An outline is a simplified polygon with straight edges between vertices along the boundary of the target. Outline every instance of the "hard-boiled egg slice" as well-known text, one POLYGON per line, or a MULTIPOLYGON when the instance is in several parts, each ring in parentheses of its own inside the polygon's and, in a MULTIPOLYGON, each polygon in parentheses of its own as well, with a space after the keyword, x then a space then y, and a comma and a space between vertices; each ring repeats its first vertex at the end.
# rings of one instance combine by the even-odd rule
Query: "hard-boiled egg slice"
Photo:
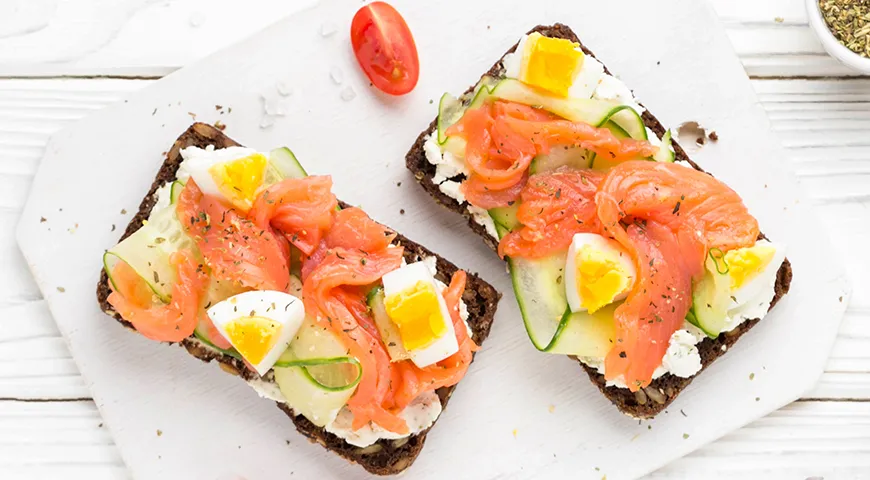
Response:
POLYGON ((446 358, 458 351, 458 344, 450 315, 443 297, 440 292, 430 271, 423 261, 403 266, 383 276, 384 294, 384 302, 387 314, 392 321, 398 328, 403 346, 417 366, 423 368, 446 358))
POLYGON ((305 314, 302 301, 291 295, 278 291, 249 291, 231 297, 212 306, 207 312, 215 327, 249 364, 262 376, 268 372, 288 346, 304 320, 305 314))
POLYGON ((565 284, 567 300, 572 312, 585 311, 592 313, 609 304, 625 298, 633 286, 636 278, 636 268, 630 255, 616 242, 597 234, 587 233, 574 234, 567 256, 565 272, 565 284))
POLYGON ((537 33, 522 36, 514 53, 506 55, 503 61, 505 77, 517 79, 534 86, 549 91, 555 95, 586 99, 591 98, 605 74, 603 65, 594 58, 584 54, 579 45, 568 40, 545 37, 537 33))
POLYGON ((248 148, 238 147, 231 147, 223 149, 203 149, 196 147, 189 147, 182 150, 184 171, 195 181, 204 194, 222 197, 241 212, 247 212, 251 207, 259 190, 263 185, 267 174, 268 160, 265 155, 248 148))
POLYGON ((755 305, 763 307, 765 311, 757 312, 753 310, 754 318, 761 318, 766 312, 770 301, 773 297, 777 273, 785 258, 785 248, 765 240, 761 240, 751 247, 732 250, 725 253, 724 260, 727 265, 731 286, 732 304, 729 309, 736 309, 747 306, 751 307, 755 305))

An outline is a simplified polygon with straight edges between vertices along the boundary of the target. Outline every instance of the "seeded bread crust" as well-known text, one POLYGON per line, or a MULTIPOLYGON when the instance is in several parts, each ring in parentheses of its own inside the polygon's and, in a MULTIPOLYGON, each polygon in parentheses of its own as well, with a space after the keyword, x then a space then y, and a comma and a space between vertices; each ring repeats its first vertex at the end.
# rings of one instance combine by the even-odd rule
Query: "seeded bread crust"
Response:
MULTIPOLYGON (((351 462, 357 463, 371 473, 379 475, 397 474, 408 468, 420 453, 430 428, 416 435, 401 440, 380 440, 373 445, 365 448, 356 447, 315 425, 301 415, 296 415, 286 405, 278 404, 294 423, 298 431, 314 442, 318 443, 351 462)), ((175 180, 177 170, 182 160, 180 150, 190 146, 223 148, 240 145, 215 128, 204 123, 195 123, 177 139, 169 152, 148 193, 141 202, 138 213, 134 216, 121 238, 126 238, 137 230, 148 217, 156 201, 155 191, 164 184, 175 180)), ((500 294, 490 285, 474 274, 469 274, 465 291, 462 298, 468 308, 468 323, 473 332, 473 339, 479 345, 486 339, 490 331, 500 294)), ((205 362, 216 361, 223 370, 248 380, 255 379, 259 376, 235 358, 218 353, 204 346, 191 336, 179 343, 192 355, 205 362)), ((404 247, 404 257, 409 263, 431 255, 437 258, 437 279, 448 284, 452 274, 458 269, 455 265, 399 234, 395 242, 404 247)), ((110 291, 107 274, 103 270, 97 288, 97 299, 103 311, 134 332, 132 324, 122 319, 107 301, 110 291)), ((456 386, 436 390, 444 408, 456 386)))
MULTIPOLYGON (((683 378, 667 374, 653 381, 650 386, 636 393, 623 388, 605 386, 605 378, 593 368, 581 363, 589 378, 619 410, 630 416, 638 418, 652 418, 666 409, 682 390, 686 388, 697 375, 690 378, 683 378)), ((421 133, 406 156, 406 165, 426 192, 430 194, 437 202, 449 209, 464 216, 472 230, 483 238, 486 244, 497 252, 498 241, 487 234, 485 228, 476 222, 463 204, 444 194, 432 180, 437 168, 428 162, 423 147, 427 138, 437 130, 437 118, 421 133)), ((717 339, 705 339, 697 345, 702 361, 702 370, 730 349, 733 344, 760 320, 754 319, 743 323, 733 331, 721 334, 717 339)), ((585 46, 568 26, 558 23, 551 26, 539 25, 527 33, 537 32, 544 36, 567 39, 580 44, 585 54, 595 58, 594 54, 585 46)), ((788 292, 792 276, 791 266, 787 258, 777 273, 774 298, 771 303, 771 308, 788 292)), ((641 115, 645 125, 660 137, 667 131, 656 117, 647 110, 641 115)), ((673 144, 676 160, 687 163, 697 170, 703 171, 675 140, 673 144)), ((483 76, 498 77, 503 75, 502 56, 483 76)), ((504 55, 512 53, 518 48, 516 43, 504 55)), ((452 180, 461 181, 465 176, 460 176, 452 180)), ((466 92, 472 92, 474 84, 466 92)), ((605 66, 605 73, 611 73, 605 66)))

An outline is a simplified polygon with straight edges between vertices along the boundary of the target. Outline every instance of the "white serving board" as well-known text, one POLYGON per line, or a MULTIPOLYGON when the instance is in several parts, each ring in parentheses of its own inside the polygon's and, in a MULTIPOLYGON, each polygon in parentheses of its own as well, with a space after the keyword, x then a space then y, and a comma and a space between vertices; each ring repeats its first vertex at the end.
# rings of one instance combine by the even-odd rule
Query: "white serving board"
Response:
POLYGON ((100 312, 94 296, 102 252, 114 243, 141 200, 173 139, 190 125, 192 112, 202 121, 223 120, 231 137, 256 148, 290 145, 311 173, 334 173, 336 191, 344 200, 364 206, 375 218, 424 243, 461 266, 478 271, 505 294, 491 335, 406 478, 618 478, 637 478, 799 397, 820 375, 845 308, 849 287, 842 267, 814 254, 832 247, 807 204, 720 24, 706 3, 695 0, 627 1, 394 1, 414 31, 423 67, 417 90, 402 98, 390 98, 373 91, 356 67, 349 44, 348 25, 360 2, 335 0, 285 19, 250 39, 167 77, 127 102, 106 109, 55 135, 49 145, 17 232, 20 245, 128 466, 135 477, 200 479, 363 478, 366 472, 307 442, 280 411, 237 379, 188 356, 182 349, 153 343, 125 330, 100 312), (787 243, 796 276, 789 296, 729 354, 704 373, 656 421, 640 422, 621 415, 598 392, 573 360, 537 353, 526 338, 503 264, 465 227, 458 216, 434 204, 404 168, 404 153, 436 114, 437 100, 443 91, 461 92, 529 28, 558 21, 569 24, 614 72, 618 73, 668 126, 694 119, 718 131, 721 140, 695 155, 697 161, 739 191, 771 239, 787 243), (294 88, 285 115, 269 128, 260 128, 264 93, 274 98, 279 80, 294 88), (355 99, 342 99, 342 89, 353 87, 355 99), (232 113, 220 115, 214 105, 232 107, 232 113))

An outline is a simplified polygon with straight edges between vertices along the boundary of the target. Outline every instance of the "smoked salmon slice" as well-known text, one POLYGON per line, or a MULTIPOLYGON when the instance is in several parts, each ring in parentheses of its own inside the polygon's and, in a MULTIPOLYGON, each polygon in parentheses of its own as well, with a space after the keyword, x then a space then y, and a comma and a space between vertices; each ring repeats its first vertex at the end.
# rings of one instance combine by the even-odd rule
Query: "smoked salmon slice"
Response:
POLYGON ((692 303, 691 294, 692 281, 700 278, 704 270, 704 260, 709 249, 718 248, 724 251, 753 245, 759 236, 758 223, 734 191, 708 174, 677 164, 642 161, 628 161, 613 167, 602 182, 596 195, 597 210, 602 234, 614 238, 631 253, 636 265, 639 279, 623 304, 616 309, 617 343, 605 359, 605 377, 610 380, 622 376, 630 390, 635 391, 650 384, 654 370, 661 364, 671 335, 680 328, 692 303))
POLYGON ((401 266, 403 248, 384 249, 379 252, 364 253, 358 250, 338 247, 327 252, 321 262, 315 267, 303 283, 303 298, 307 312, 313 314, 319 326, 330 329, 345 340, 351 354, 359 360, 363 370, 362 378, 347 406, 354 415, 353 428, 358 429, 373 421, 384 428, 397 433, 408 433, 408 427, 405 421, 385 406, 385 401, 390 388, 391 368, 389 355, 379 338, 360 326, 351 309, 336 294, 335 290, 348 285, 367 285, 379 281, 381 277, 401 266))
POLYGON ((117 291, 113 289, 108 298, 108 302, 123 318, 131 323, 137 331, 149 339, 167 342, 179 342, 192 335, 197 324, 200 302, 209 278, 205 272, 195 253, 188 250, 181 250, 171 255, 170 261, 177 271, 176 281, 172 288, 172 297, 169 304, 164 304, 132 292, 142 292, 141 286, 145 283, 133 269, 123 262, 118 262, 113 271, 113 277, 119 286, 117 291))
POLYGON ((642 161, 628 161, 612 168, 600 188, 599 196, 608 197, 619 205, 619 216, 654 220, 673 229, 686 228, 701 233, 707 249, 719 248, 724 251, 753 245, 758 238, 759 228, 757 220, 749 213, 740 196, 725 184, 706 173, 674 163, 642 161))
POLYGON ((309 176, 304 178, 289 178, 270 186, 257 197, 251 210, 248 215, 259 229, 266 229, 270 225, 286 235, 289 241, 306 255, 311 255, 317 247, 326 231, 330 228, 334 220, 333 215, 338 204, 337 197, 331 192, 332 182, 331 176, 309 176))
POLYGON ((575 170, 564 167, 553 171, 532 176, 520 194, 521 202, 518 207, 516 217, 522 225, 506 235, 499 244, 499 254, 503 257, 541 258, 561 250, 567 249, 576 233, 598 231, 598 221, 595 202, 595 195, 604 175, 599 172, 591 170, 575 170))
POLYGON ((457 383, 466 372, 477 347, 469 337, 465 325, 459 314, 459 302, 466 283, 465 273, 458 270, 444 294, 459 345, 458 352, 430 367, 420 369, 410 361, 392 362, 365 301, 365 294, 383 275, 400 267, 403 259, 403 247, 389 247, 396 235, 393 231, 374 221, 359 208, 347 208, 336 213, 334 224, 313 255, 303 262, 303 298, 307 312, 313 312, 319 325, 332 330, 344 341, 350 353, 360 361, 363 371, 362 378, 347 406, 354 415, 353 428, 357 429, 372 422, 395 433, 407 433, 408 425, 398 414, 422 393, 457 383))
POLYGON ((616 342, 605 358, 605 379, 612 380, 622 375, 629 390, 634 391, 647 386, 651 382, 654 371, 662 362, 672 334, 682 326, 692 302, 691 279, 703 262, 703 255, 689 255, 683 250, 676 234, 667 227, 649 220, 645 225, 636 224, 628 227, 626 237, 638 269, 638 281, 623 304, 616 308, 614 315, 616 327, 616 342))
POLYGON ((462 187, 462 192, 471 204, 486 209, 507 206, 517 199, 527 179, 527 172, 535 155, 547 154, 554 147, 581 147, 617 161, 649 157, 657 153, 658 149, 647 141, 617 138, 608 128, 598 128, 585 123, 562 120, 544 110, 514 103, 499 100, 485 102, 482 106, 466 111, 459 121, 447 129, 446 134, 466 139, 465 162, 471 172, 462 187))
POLYGON ((286 291, 289 285, 289 245, 269 227, 261 228, 215 197, 203 194, 191 178, 182 191, 177 204, 177 214, 187 234, 194 240, 214 278, 233 282, 252 289, 286 291))
POLYGON ((395 232, 370 218, 362 209, 351 207, 335 212, 335 223, 328 233, 325 239, 328 248, 340 247, 345 248, 357 248, 369 253, 387 248, 397 236, 395 232))

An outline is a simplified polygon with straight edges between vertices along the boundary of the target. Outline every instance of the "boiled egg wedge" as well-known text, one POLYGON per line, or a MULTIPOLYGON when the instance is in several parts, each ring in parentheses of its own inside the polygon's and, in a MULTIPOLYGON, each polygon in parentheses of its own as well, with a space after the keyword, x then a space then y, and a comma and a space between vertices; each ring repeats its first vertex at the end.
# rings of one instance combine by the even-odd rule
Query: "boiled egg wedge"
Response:
POLYGON ((506 77, 517 79, 529 85, 546 91, 555 96, 590 99, 604 76, 603 65, 584 53, 579 45, 566 39, 550 38, 535 32, 523 37, 520 41, 515 52, 506 56, 503 62, 506 77))
POLYGON ((761 240, 751 247, 732 250, 724 253, 724 261, 727 266, 731 293, 731 303, 728 315, 732 318, 732 322, 758 318, 762 318, 767 312, 771 300, 774 296, 777 273, 785 258, 786 253, 784 246, 761 240))
POLYGON ((567 256, 564 276, 567 301, 572 312, 586 311, 593 313, 614 302, 625 298, 633 286, 637 277, 634 263, 630 255, 616 242, 597 234, 589 233, 579 233, 574 235, 567 256))
POLYGON ((257 373, 262 376, 270 370, 287 348, 302 324, 305 316, 303 302, 290 294, 278 291, 248 291, 228 298, 209 308, 207 314, 219 332, 257 373))
POLYGON ((383 276, 384 302, 386 314, 398 330, 402 345, 413 363, 421 368, 427 367, 452 355, 459 350, 452 320, 443 297, 428 267, 422 261, 404 266, 383 276))
POLYGON ((221 149, 189 147, 182 150, 184 172, 190 176, 204 194, 221 197, 242 213, 249 211, 257 195, 271 173, 267 156, 252 149, 241 147, 232 147, 221 149))

